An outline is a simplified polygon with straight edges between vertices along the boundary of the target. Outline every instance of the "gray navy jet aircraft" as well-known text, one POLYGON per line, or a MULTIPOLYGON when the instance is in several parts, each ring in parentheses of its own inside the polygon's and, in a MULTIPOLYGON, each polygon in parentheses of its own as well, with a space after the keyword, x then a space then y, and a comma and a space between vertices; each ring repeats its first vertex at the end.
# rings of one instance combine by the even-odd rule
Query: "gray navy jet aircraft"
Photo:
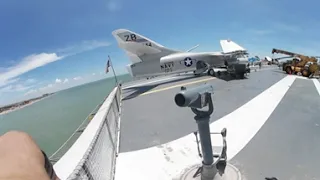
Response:
POLYGON ((233 76, 239 75, 242 79, 248 70, 247 63, 248 65, 248 55, 247 50, 230 40, 221 40, 220 44, 222 48, 222 52, 190 52, 198 46, 198 45, 185 52, 167 48, 139 34, 126 29, 118 29, 112 32, 112 34, 115 38, 120 48, 124 50, 128 55, 132 63, 126 66, 132 77, 147 77, 186 72, 192 72, 197 75, 207 72, 210 76, 219 76, 222 67, 222 72, 226 72, 233 76), (221 69, 215 72, 215 68, 219 68, 221 69))

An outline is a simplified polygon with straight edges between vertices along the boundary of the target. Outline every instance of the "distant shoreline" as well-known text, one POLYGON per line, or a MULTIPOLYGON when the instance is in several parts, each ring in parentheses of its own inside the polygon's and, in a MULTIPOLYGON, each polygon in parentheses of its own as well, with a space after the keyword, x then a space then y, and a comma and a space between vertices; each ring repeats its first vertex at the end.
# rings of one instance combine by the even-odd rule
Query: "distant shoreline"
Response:
POLYGON ((48 97, 49 97, 55 93, 49 93, 51 94, 46 94, 40 97, 39 97, 32 99, 27 100, 20 102, 5 106, 1 107, 0 108, 0 115, 2 115, 10 113, 15 111, 18 110, 22 109, 26 107, 42 100, 48 97))

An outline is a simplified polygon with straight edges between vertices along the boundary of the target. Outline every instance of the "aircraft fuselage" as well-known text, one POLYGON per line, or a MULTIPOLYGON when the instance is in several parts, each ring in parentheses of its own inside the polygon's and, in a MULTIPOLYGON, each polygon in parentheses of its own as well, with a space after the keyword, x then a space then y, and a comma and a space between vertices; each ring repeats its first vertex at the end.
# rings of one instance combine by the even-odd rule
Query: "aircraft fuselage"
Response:
POLYGON ((135 77, 142 77, 154 75, 159 75, 175 73, 187 72, 191 72, 201 68, 200 64, 204 63, 209 65, 213 64, 217 67, 225 66, 225 60, 230 64, 237 62, 237 58, 233 57, 224 56, 224 55, 218 52, 212 52, 213 56, 208 56, 208 52, 201 52, 197 53, 193 52, 192 53, 186 52, 180 52, 178 53, 174 53, 166 56, 154 58, 154 59, 147 61, 140 62, 128 65, 128 69, 130 73, 135 77))

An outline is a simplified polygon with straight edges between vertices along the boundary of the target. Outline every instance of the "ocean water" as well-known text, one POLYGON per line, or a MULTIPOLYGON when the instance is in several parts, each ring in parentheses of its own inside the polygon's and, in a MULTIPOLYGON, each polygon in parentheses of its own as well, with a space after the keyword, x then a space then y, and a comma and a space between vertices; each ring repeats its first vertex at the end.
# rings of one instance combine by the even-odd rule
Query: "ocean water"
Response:
MULTIPOLYGON (((64 143, 83 121, 94 108, 103 101, 104 98, 111 92, 115 85, 115 81, 114 78, 109 78, 64 90, 31 105, 7 114, 0 115, 0 135, 1 135, 10 130, 20 130, 28 133, 33 137, 43 151, 44 150, 49 156, 53 153, 64 143)), ((126 82, 131 81, 131 77, 128 75, 117 76, 119 81, 126 82)))

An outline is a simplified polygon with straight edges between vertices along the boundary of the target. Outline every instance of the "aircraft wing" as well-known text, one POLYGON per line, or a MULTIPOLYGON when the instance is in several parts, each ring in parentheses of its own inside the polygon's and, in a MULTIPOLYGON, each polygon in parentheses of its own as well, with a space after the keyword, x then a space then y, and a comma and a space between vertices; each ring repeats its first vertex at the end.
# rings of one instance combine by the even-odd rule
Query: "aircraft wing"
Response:
POLYGON ((131 62, 134 63, 142 62, 141 58, 139 56, 128 51, 124 50, 131 62))
POLYGON ((220 43, 223 53, 229 53, 241 51, 248 51, 242 47, 234 42, 230 40, 220 40, 220 43))

